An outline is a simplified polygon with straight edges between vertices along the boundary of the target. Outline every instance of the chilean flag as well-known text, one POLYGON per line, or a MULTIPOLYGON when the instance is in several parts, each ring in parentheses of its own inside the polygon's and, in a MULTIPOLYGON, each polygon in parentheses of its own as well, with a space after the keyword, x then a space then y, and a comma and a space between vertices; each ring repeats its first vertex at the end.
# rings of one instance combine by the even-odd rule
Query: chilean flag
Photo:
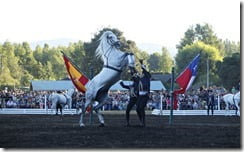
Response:
POLYGON ((176 81, 179 85, 180 86, 180 90, 176 90, 177 95, 178 94, 182 94, 184 93, 189 89, 193 82, 196 76, 198 67, 199 57, 200 59, 200 54, 198 54, 191 62, 186 68, 176 79, 176 81))
POLYGON ((177 94, 183 94, 189 89, 193 82, 196 76, 197 72, 198 64, 200 56, 200 54, 198 54, 191 62, 181 74, 176 78, 176 82, 179 84, 180 88, 181 89, 175 90, 174 89, 173 96, 174 101, 173 105, 173 109, 176 110, 177 110, 178 106, 177 104, 178 102, 177 98, 177 94))

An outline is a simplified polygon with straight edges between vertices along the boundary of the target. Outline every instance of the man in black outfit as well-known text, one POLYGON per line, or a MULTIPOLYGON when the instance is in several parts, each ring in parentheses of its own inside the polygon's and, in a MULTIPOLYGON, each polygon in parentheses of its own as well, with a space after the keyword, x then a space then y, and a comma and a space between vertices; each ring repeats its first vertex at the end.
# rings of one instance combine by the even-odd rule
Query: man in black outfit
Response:
POLYGON ((149 98, 150 92, 150 82, 151 74, 146 70, 146 66, 143 64, 143 60, 140 60, 142 71, 142 73, 139 84, 139 97, 136 104, 137 105, 137 109, 136 110, 142 127, 145 127, 145 109, 147 102, 149 98))
POLYGON ((207 113, 209 116, 209 112, 211 108, 211 113, 213 116, 214 106, 214 101, 215 99, 213 90, 209 89, 211 90, 208 90, 208 97, 207 104, 208 110, 207 108, 207 113))
POLYGON ((132 84, 128 85, 125 85, 122 80, 120 83, 120 85, 124 88, 129 89, 129 94, 130 98, 129 102, 127 106, 126 113, 126 125, 127 127, 130 126, 129 120, 130 118, 130 112, 133 107, 136 103, 139 95, 139 90, 138 86, 140 78, 138 74, 137 73, 134 73, 133 77, 132 75, 132 84))
MULTIPOLYGON (((60 110, 61 116, 62 114, 62 105, 59 103, 57 103, 56 108, 56 115, 58 115, 58 108, 60 110)), ((63 94, 63 92, 59 90, 56 92, 59 94, 63 94)))

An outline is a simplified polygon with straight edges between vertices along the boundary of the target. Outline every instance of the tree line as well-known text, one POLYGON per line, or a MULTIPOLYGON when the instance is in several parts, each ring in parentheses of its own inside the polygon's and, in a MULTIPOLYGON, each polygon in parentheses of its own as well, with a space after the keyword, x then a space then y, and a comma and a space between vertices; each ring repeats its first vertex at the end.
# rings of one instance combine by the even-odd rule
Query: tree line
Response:
MULTIPOLYGON (((162 46, 161 52, 156 52, 148 55, 147 50, 140 50, 134 41, 126 39, 121 31, 115 28, 104 28, 96 33, 89 43, 80 41, 65 46, 51 47, 46 43, 43 47, 39 46, 32 50, 28 42, 18 43, 12 43, 7 41, 0 45, 0 87, 2 88, 7 86, 12 88, 14 87, 19 88, 29 86, 31 80, 60 80, 68 77, 64 64, 61 51, 71 58, 72 60, 86 76, 90 78, 98 73, 102 68, 103 64, 101 60, 95 57, 95 51, 99 43, 99 39, 103 32, 107 30, 113 31, 119 38, 122 44, 121 50, 127 52, 135 53, 137 69, 140 72, 139 59, 144 59, 144 62, 152 73, 159 72, 164 73, 170 73, 173 66, 176 68, 176 75, 179 74, 196 55, 197 53, 201 52, 201 56, 197 78, 195 81, 195 86, 206 85, 206 62, 208 59, 210 75, 210 85, 219 85, 229 89, 240 81, 240 43, 227 40, 221 40, 216 35, 209 24, 200 25, 200 24, 190 26, 185 32, 184 36, 176 46, 178 51, 174 59, 171 57, 169 52, 166 47, 162 46)), ((125 70, 122 74, 121 79, 130 79, 129 73, 125 70)))

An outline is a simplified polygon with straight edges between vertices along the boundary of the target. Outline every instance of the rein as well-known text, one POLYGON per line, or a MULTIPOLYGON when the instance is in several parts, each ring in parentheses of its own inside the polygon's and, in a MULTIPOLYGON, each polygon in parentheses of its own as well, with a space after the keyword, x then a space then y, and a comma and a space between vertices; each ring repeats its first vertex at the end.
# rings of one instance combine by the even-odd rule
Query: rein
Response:
POLYGON ((115 46, 115 42, 112 38, 112 37, 107 36, 107 43, 111 46, 115 46))
POLYGON ((120 73, 122 72, 122 70, 112 67, 108 65, 105 65, 102 67, 114 70, 120 73))

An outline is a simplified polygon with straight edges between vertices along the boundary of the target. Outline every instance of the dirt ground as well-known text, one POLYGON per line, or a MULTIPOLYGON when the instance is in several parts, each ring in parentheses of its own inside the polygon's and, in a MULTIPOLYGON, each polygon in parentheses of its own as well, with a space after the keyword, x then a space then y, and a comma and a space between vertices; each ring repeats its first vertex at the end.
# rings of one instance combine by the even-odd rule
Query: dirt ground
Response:
POLYGON ((62 116, 50 115, 6 115, 2 114, 0 117, 0 147, 5 148, 19 148, 28 149, 39 148, 37 149, 47 148, 64 149, 62 148, 85 149, 134 149, 147 148, 153 150, 163 149, 164 150, 178 149, 182 150, 187 149, 225 149, 241 149, 241 142, 240 117, 232 116, 178 116, 173 116, 173 124, 169 126, 169 116, 160 116, 146 115, 146 128, 139 127, 138 117, 134 114, 131 115, 131 127, 124 127, 125 121, 125 114, 104 114, 105 122, 105 127, 99 128, 96 115, 94 115, 92 124, 90 124, 88 114, 86 117, 86 128, 80 128, 78 124, 79 120, 79 115, 66 115, 62 116))

